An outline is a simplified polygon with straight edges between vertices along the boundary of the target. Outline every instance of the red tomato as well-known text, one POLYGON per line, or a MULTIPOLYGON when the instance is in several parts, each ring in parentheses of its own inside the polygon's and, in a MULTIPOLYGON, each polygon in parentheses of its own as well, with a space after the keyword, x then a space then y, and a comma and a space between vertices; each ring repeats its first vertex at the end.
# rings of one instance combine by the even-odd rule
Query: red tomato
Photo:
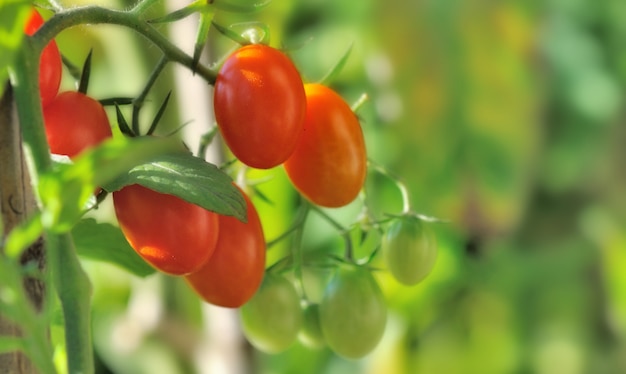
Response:
POLYGON ((243 163, 254 168, 267 169, 279 165, 285 161, 293 151, 302 132, 306 103, 302 80, 297 70, 288 57, 278 50, 262 45, 248 45, 237 50, 226 60, 217 77, 214 88, 214 109, 217 122, 226 143, 235 156, 243 163))
POLYGON ((320 84, 306 84, 305 88, 307 103, 306 117, 303 134, 294 152, 284 164, 285 169, 295 188, 313 203, 327 207, 338 207, 346 205, 355 199, 364 183, 367 169, 366 151, 363 135, 358 119, 344 100, 332 90, 320 84))
POLYGON ((266 247, 262 228, 257 211, 251 201, 244 193, 247 206, 247 223, 244 223, 233 217, 220 215, 218 240, 214 254, 199 270, 185 277, 189 285, 207 302, 219 306, 233 308, 239 307, 248 301, 255 293, 259 287, 263 278, 265 266, 266 247))
MULTIPOLYGON (((62 73, 62 62, 59 50, 54 40, 44 48, 41 54, 40 59, 39 78, 40 94, 43 107, 47 106, 57 94, 59 89, 62 73)), ((33 10, 27 22, 24 30, 25 34, 31 36, 37 31, 44 22, 40 14, 35 10, 33 10)))
POLYGON ((43 109, 45 129, 51 153, 66 155, 72 158, 84 150, 99 144, 104 140, 112 136, 110 125, 103 107, 98 101, 81 93, 68 91, 60 94, 43 109))
POLYGON ((156 192, 140 185, 135 184, 127 186, 113 193, 113 199, 116 216, 120 226, 128 242, 143 259, 162 272, 174 275, 184 275, 196 271, 210 258, 214 251, 217 241, 219 223, 218 215, 194 204, 185 201, 175 196, 156 192))

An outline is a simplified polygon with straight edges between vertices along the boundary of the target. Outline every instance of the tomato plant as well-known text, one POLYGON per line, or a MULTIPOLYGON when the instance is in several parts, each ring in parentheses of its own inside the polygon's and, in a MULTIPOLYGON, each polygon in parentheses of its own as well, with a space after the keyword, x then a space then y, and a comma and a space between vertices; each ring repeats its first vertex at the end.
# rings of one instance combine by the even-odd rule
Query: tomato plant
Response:
POLYGON ((339 95, 328 87, 318 84, 306 84, 305 88, 307 103, 307 109, 303 135, 300 139, 294 152, 284 164, 287 174, 297 190, 312 202, 325 207, 338 207, 346 205, 355 199, 364 184, 367 168, 366 150, 363 135, 358 119, 351 109, 339 95))
MULTIPOLYGON (((53 40, 42 51, 39 64, 39 84, 42 106, 47 106, 57 94, 59 89, 62 75, 62 61, 60 53, 55 41, 53 40)), ((32 35, 40 28, 44 21, 39 12, 33 9, 29 18, 25 26, 24 32, 28 35, 32 35)))
MULTIPOLYGON (((285 52, 262 44, 248 45, 245 37, 270 30, 261 22, 219 25, 225 18, 219 12, 251 16, 270 1, 239 2, 221 1, 195 2, 163 16, 154 15, 154 0, 141 0, 124 11, 101 6, 65 7, 56 1, 48 4, 54 15, 45 23, 35 10, 23 31, 17 23, 7 43, 0 43, 0 73, 10 77, 6 108, 16 103, 17 116, 1 116, 21 129, 5 137, 6 130, 16 126, 0 126, 0 139, 11 139, 12 145, 0 149, 19 151, 12 168, 23 173, 20 178, 1 177, 22 193, 32 184, 35 196, 9 197, 3 213, 0 265, 0 293, 17 297, 0 298, 0 313, 7 313, 21 335, 2 340, 2 351, 23 350, 42 373, 54 373, 53 350, 64 343, 68 372, 92 372, 94 367, 90 328, 91 281, 78 256, 111 262, 142 278, 157 271, 182 278, 165 277, 166 282, 184 280, 202 300, 222 307, 239 308, 244 335, 259 351, 282 352, 298 339, 306 345, 317 348, 326 344, 339 355, 351 358, 361 357, 375 348, 385 328, 386 312, 384 298, 368 266, 379 252, 377 246, 366 245, 366 230, 382 230, 387 219, 380 220, 371 208, 364 191, 360 217, 349 223, 337 220, 322 208, 347 206, 362 191, 368 164, 364 139, 358 118, 338 93, 321 84, 304 84, 299 71, 285 52), (53 39, 66 28, 82 25, 110 24, 130 28, 152 43, 153 50, 161 54, 134 97, 120 91, 98 101, 86 94, 92 72, 90 52, 81 70, 64 60, 66 70, 79 80, 77 92, 58 92, 62 71, 61 55, 53 39), (213 108, 217 125, 198 138, 197 153, 187 139, 183 148, 177 130, 164 137, 153 137, 161 119, 172 115, 166 109, 171 95, 159 91, 171 81, 159 77, 174 63, 181 64, 214 88, 213 108), (269 169, 283 164, 290 181, 280 181, 289 193, 295 193, 290 184, 304 197, 289 200, 288 210, 298 206, 292 225, 279 232, 269 227, 273 239, 266 243, 259 213, 248 197, 232 183, 233 179, 268 205, 285 196, 266 196, 261 179, 251 180, 250 168, 269 169), (56 291, 63 313, 64 338, 50 345, 50 313, 39 313, 20 291, 27 275, 56 291), (307 216, 316 213, 345 240, 345 251, 309 251, 307 216), (157 25, 181 20, 195 13, 201 19, 192 56, 173 44, 157 25), (205 64, 200 57, 212 29, 242 44, 221 63, 205 64), (103 193, 91 200, 89 194, 95 184, 112 193, 113 209, 119 225, 99 221, 108 209, 95 209, 110 195, 103 193), (207 162, 204 156, 215 139, 224 140, 226 154, 232 153, 237 160, 219 160, 223 165, 207 162), (50 267, 51 278, 38 267, 22 268, 32 249, 50 267), (319 269, 334 276, 321 298, 327 278, 314 276, 306 282, 318 282, 316 292, 307 292, 304 279, 319 269), (104 142, 113 135, 105 106, 113 106, 121 136, 104 142), (273 252, 266 271, 266 249, 284 240, 290 242, 281 250, 273 252), (72 163, 52 163, 50 153, 70 156, 72 163), (39 202, 25 215, 18 205, 21 200, 39 202), (156 96, 166 97, 158 109, 147 105, 156 96), (33 175, 24 174, 23 162, 28 162, 33 175), (153 115, 149 127, 140 122, 148 115, 153 115), (45 239, 45 258, 41 253, 41 237, 45 239), (18 214, 5 222, 4 214, 18 214)), ((384 250, 397 262, 420 251, 413 246, 408 254, 391 243, 409 241, 413 234, 391 232, 384 250)), ((2 9, 2 19, 25 19, 29 4, 17 4, 2 9)), ((349 57, 345 54, 323 81, 334 77, 349 57)), ((405 188, 401 187, 404 214, 411 212, 405 188)))
POLYGON ((247 222, 242 222, 234 217, 219 215, 219 230, 216 247, 212 256, 202 267, 185 278, 187 282, 199 296, 209 303, 224 307, 234 308, 239 307, 249 300, 257 290, 262 281, 265 268, 265 242, 262 228, 257 211, 247 195, 242 191, 246 200, 247 212, 247 222))
POLYGON ((216 214, 198 206, 187 202, 175 196, 157 192, 136 184, 127 186, 113 193, 113 200, 117 219, 121 228, 129 243, 142 258, 159 270, 172 275, 182 275, 191 273, 199 269, 210 257, 215 249, 218 237, 219 220, 216 214))
POLYGON ((388 229, 382 243, 382 250, 386 264, 393 277, 401 283, 407 285, 415 285, 424 279, 431 271, 435 264, 437 253, 435 238, 428 224, 416 217, 407 216, 395 219, 388 229))
POLYGON ((280 51, 265 45, 249 45, 239 49, 229 56, 220 70, 215 83, 214 98, 214 109, 217 122, 225 141, 232 152, 240 161, 249 166, 264 169, 272 168, 284 162, 292 153, 303 130, 306 102, 302 80, 297 70, 289 58, 280 51))
POLYGON ((321 328, 325 339, 329 347, 339 355, 349 358, 359 358, 367 354, 376 347, 381 339, 386 326, 387 310, 383 294, 369 270, 355 265, 343 265, 338 268, 335 275, 328 285, 319 307, 321 328))
POLYGON ((87 148, 92 147, 111 137, 112 133, 108 119, 103 107, 98 101, 82 93, 73 91, 59 93, 43 110, 46 135, 51 153, 66 155, 72 158, 87 148))
POLYGON ((302 324, 302 311, 300 307, 300 298, 291 282, 282 276, 270 273, 266 273, 260 288, 250 301, 240 309, 240 313, 243 331, 248 340, 257 348, 266 352, 273 353, 284 351, 295 341, 302 324))

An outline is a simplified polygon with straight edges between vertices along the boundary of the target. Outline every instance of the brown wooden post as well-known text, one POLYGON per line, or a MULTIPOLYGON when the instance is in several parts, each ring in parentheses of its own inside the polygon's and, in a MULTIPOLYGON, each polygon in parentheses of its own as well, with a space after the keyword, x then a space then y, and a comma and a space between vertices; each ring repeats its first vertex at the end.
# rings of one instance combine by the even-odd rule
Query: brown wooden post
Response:
MULTIPOLYGON (((11 88, 8 83, 4 93, 0 100, 0 208, 3 226, 5 234, 31 216, 36 210, 36 205, 22 147, 20 128, 17 117, 11 88)), ((0 355, 0 374, 15 373, 36 373, 35 368, 25 356, 19 352, 0 355)), ((25 291, 37 310, 41 310, 44 297, 44 284, 39 280, 31 278, 26 278, 23 283, 25 291)), ((45 262, 43 241, 39 240, 26 251, 21 258, 22 265, 35 260, 40 269, 44 268, 45 262)), ((18 336, 20 332, 18 327, 0 315, 0 336, 18 336)))

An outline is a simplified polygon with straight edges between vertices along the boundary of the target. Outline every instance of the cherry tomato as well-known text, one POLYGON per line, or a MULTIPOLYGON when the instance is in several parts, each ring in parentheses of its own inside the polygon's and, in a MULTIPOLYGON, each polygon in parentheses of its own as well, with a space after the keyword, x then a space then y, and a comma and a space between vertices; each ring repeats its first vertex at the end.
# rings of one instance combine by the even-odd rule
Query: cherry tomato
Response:
POLYGON ((347 358, 359 358, 364 356, 374 349, 380 341, 385 330, 387 311, 383 294, 369 270, 355 265, 344 265, 339 268, 327 287, 325 294, 320 304, 320 324, 325 339, 329 347, 338 354, 347 358))
POLYGON ((363 135, 358 119, 342 98, 329 88, 318 84, 306 84, 305 88, 307 104, 304 132, 294 152, 284 164, 286 172, 296 189, 312 202, 319 205, 329 207, 338 207, 346 205, 355 199, 363 185, 366 175, 366 151, 363 135))
POLYGON ((300 299, 292 283, 285 278, 271 273, 267 273, 260 288, 250 301, 240 309, 243 333, 253 346, 267 353, 277 353, 285 350, 295 341, 302 324, 302 311, 300 307, 300 299))
POLYGON ((79 92, 68 91, 60 94, 56 97, 43 110, 45 129, 51 153, 66 155, 72 158, 87 148, 92 147, 111 137, 112 133, 108 119, 103 107, 98 101, 79 92))
POLYGON ((279 165, 285 161, 293 151, 302 132, 306 103, 302 80, 297 70, 289 58, 280 51, 264 45, 249 45, 241 48, 228 57, 218 74, 214 88, 214 109, 217 122, 226 143, 235 156, 243 163, 254 168, 267 169, 279 165))
POLYGON ((303 326, 298 336, 300 341, 305 345, 311 348, 319 348, 324 347, 325 343, 320 323, 319 312, 319 304, 308 304, 303 311, 303 326))
POLYGON ((259 288, 264 275, 266 247, 261 223, 256 209, 246 194, 242 190, 247 206, 247 223, 244 223, 233 217, 219 215, 219 232, 215 251, 210 259, 197 271, 185 277, 187 282, 205 301, 218 306, 234 308, 239 307, 249 300, 259 288))
POLYGON ((205 209, 174 196, 157 192, 137 184, 123 187, 120 191, 113 192, 113 199, 116 216, 121 229, 132 248, 145 260, 157 269, 163 272, 174 275, 185 275, 197 270, 207 261, 214 251, 217 241, 219 223, 218 215, 205 209))
MULTIPOLYGON (((47 106, 57 94, 60 86, 62 71, 62 62, 59 50, 53 39, 43 50, 40 57, 39 78, 39 82, 40 94, 43 107, 47 106)), ((31 36, 40 28, 44 21, 39 13, 33 9, 24 29, 25 34, 31 36)))
POLYGON ((382 243, 382 251, 389 270, 395 279, 399 282, 406 285, 415 285, 424 279, 432 270, 436 261, 437 253, 436 240, 429 226, 416 217, 404 217, 394 221, 388 229, 382 243))

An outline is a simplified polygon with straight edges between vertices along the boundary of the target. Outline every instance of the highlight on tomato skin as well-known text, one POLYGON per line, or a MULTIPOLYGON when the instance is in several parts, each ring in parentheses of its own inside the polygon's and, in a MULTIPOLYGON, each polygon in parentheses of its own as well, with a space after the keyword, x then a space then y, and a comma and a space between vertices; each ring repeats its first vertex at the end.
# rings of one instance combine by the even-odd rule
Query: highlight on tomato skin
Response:
POLYGON ((72 158, 88 148, 95 146, 113 136, 108 118, 104 109, 98 101, 80 92, 68 91, 57 95, 43 110, 45 130, 51 153, 65 155, 72 158))
POLYGON ((147 262, 160 271, 172 275, 186 275, 199 269, 213 254, 217 241, 219 225, 218 215, 201 207, 183 200, 173 195, 165 194, 154 191, 138 184, 124 186, 121 190, 113 192, 113 202, 117 219, 120 227, 131 247, 147 262))
MULTIPOLYGON (((62 59, 56 43, 53 39, 43 50, 40 57, 39 72, 39 86, 42 105, 45 108, 55 97, 59 90, 62 74, 62 59)), ((25 34, 31 36, 43 25, 44 21, 38 11, 33 8, 24 29, 25 34)))
POLYGON ((240 189, 246 201, 247 209, 247 222, 243 223, 235 217, 219 215, 219 232, 216 247, 212 256, 201 268, 184 278, 194 291, 206 302, 223 307, 234 308, 240 307, 253 297, 262 282, 265 269, 266 245, 263 231, 259 216, 249 197, 240 189))
POLYGON ((320 84, 305 84, 307 108, 303 134, 291 156, 284 164, 287 175, 296 189, 309 200, 317 205, 334 208, 347 205, 357 197, 365 181, 367 170, 367 158, 364 138, 358 119, 346 102, 333 90, 320 84))
POLYGON ((221 133, 230 150, 243 163, 253 168, 267 169, 280 165, 291 155, 303 130, 303 124, 306 108, 306 101, 303 83, 297 68, 283 52, 268 46, 257 44, 242 47, 229 56, 218 73, 214 88, 214 108, 216 120, 221 133))

